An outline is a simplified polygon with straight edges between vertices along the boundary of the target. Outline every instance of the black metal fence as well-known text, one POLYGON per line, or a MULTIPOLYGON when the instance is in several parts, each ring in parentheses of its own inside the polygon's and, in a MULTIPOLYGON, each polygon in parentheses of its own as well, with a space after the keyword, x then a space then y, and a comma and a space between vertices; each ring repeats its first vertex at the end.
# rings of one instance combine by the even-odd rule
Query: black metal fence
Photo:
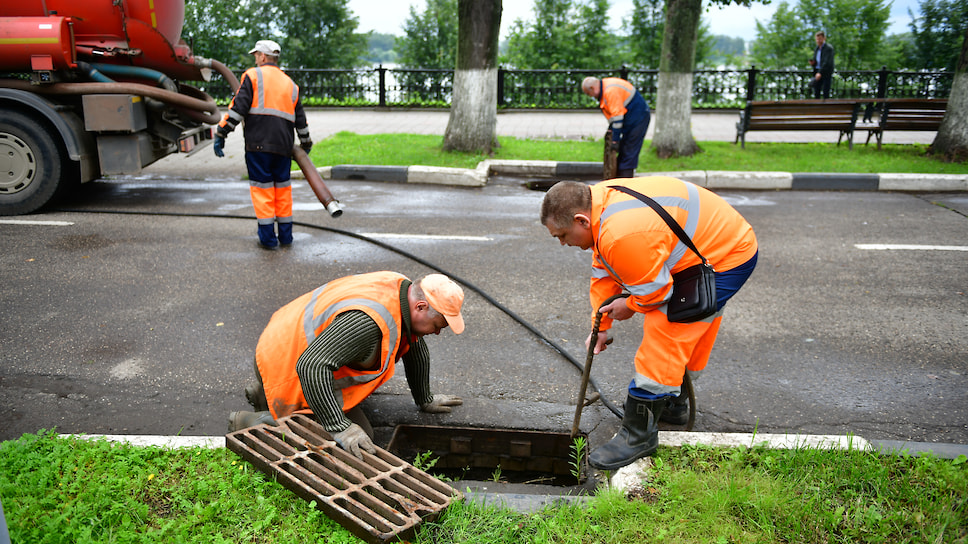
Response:
MULTIPOLYGON (((299 84, 305 106, 450 107, 453 83, 453 70, 387 68, 381 65, 375 68, 348 70, 322 69, 294 69, 285 71, 299 84)), ((498 107, 508 109, 595 109, 595 102, 580 92, 580 83, 586 76, 603 77, 618 76, 633 83, 649 104, 655 104, 658 80, 658 70, 634 70, 623 67, 617 70, 518 70, 502 68, 498 70, 498 107)), ((812 91, 806 84, 812 76, 812 71, 778 70, 760 70, 754 66, 745 70, 696 70, 693 79, 693 107, 697 109, 742 108, 747 100, 787 100, 813 98, 812 91)), ((953 72, 894 72, 884 67, 876 71, 839 71, 834 74, 830 98, 948 98, 953 81, 953 72)), ((228 83, 216 76, 212 81, 193 83, 224 105, 232 98, 228 83)))

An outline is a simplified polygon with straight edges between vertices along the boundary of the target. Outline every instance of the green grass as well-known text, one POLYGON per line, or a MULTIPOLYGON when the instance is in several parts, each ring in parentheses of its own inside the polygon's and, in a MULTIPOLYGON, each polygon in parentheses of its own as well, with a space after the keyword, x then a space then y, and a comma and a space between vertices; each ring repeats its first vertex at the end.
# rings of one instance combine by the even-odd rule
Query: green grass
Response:
MULTIPOLYGON (((484 543, 623 543, 658 542, 697 543, 968 542, 968 464, 964 456, 952 461, 933 457, 883 456, 857 451, 782 450, 692 447, 659 449, 653 474, 633 498, 603 488, 586 504, 551 507, 530 515, 465 502, 453 504, 436 522, 423 524, 413 543, 479 542, 484 543)), ((355 536, 227 450, 142 448, 121 444, 65 438, 44 432, 0 444, 0 494, 13 542, 47 543, 176 542, 288 543, 309 542, 359 542, 355 536)))
MULTIPOLYGON (((640 155, 638 173, 696 170, 868 173, 901 173, 968 174, 968 163, 945 163, 926 155, 927 146, 919 144, 886 144, 879 150, 873 145, 856 144, 851 151, 846 144, 820 143, 801 144, 789 143, 748 143, 744 149, 729 142, 698 142, 703 151, 691 157, 659 160, 649 146, 647 140, 640 155)), ((361 135, 348 132, 340 132, 317 143, 310 154, 316 165, 413 165, 472 168, 487 157, 481 154, 444 152, 441 148, 442 138, 438 135, 393 134, 361 135)), ((603 154, 603 140, 525 140, 503 136, 499 140, 500 146, 491 158, 506 160, 546 160, 572 162, 601 162, 603 154)))

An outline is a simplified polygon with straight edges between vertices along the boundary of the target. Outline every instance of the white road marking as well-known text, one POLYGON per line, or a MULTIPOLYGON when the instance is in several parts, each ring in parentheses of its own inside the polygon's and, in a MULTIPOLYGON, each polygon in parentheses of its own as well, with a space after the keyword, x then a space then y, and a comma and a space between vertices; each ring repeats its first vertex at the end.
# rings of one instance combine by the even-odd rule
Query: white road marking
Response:
POLYGON ((57 226, 70 226, 74 224, 73 222, 64 221, 42 220, 26 220, 4 219, 0 219, 0 224, 36 225, 57 226))
POLYGON ((968 251, 968 246, 951 246, 929 245, 895 244, 855 244, 856 248, 864 250, 911 250, 944 251, 968 251))
POLYGON ((403 234, 401 233, 358 233, 362 236, 373 238, 404 239, 429 240, 444 240, 467 241, 492 241, 494 238, 478 236, 435 235, 403 234))

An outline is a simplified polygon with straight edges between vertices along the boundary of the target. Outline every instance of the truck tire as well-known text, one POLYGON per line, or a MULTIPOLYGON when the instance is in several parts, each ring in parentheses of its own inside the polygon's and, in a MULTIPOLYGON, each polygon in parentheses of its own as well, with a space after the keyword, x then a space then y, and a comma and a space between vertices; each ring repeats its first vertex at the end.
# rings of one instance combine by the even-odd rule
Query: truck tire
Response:
POLYGON ((0 215, 13 215, 30 213, 38 209, 50 201, 57 192, 63 175, 61 149, 45 125, 30 117, 10 110, 5 110, 0 118, 0 215))

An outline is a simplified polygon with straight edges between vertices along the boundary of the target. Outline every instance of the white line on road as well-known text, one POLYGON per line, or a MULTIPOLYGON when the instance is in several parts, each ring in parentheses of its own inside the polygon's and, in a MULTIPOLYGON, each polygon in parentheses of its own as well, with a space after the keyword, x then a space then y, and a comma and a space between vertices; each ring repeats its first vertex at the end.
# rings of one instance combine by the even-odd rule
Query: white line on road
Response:
POLYGON ((445 240, 468 241, 492 241, 494 238, 478 236, 435 235, 403 234, 399 233, 358 233, 362 236, 373 238, 404 239, 433 240, 445 240))
POLYGON ((74 224, 73 222, 63 221, 41 220, 24 220, 4 219, 0 219, 0 224, 36 225, 59 226, 69 226, 74 224))
POLYGON ((905 250, 950 251, 968 251, 968 246, 951 246, 929 245, 892 244, 855 244, 856 248, 864 250, 905 250))

